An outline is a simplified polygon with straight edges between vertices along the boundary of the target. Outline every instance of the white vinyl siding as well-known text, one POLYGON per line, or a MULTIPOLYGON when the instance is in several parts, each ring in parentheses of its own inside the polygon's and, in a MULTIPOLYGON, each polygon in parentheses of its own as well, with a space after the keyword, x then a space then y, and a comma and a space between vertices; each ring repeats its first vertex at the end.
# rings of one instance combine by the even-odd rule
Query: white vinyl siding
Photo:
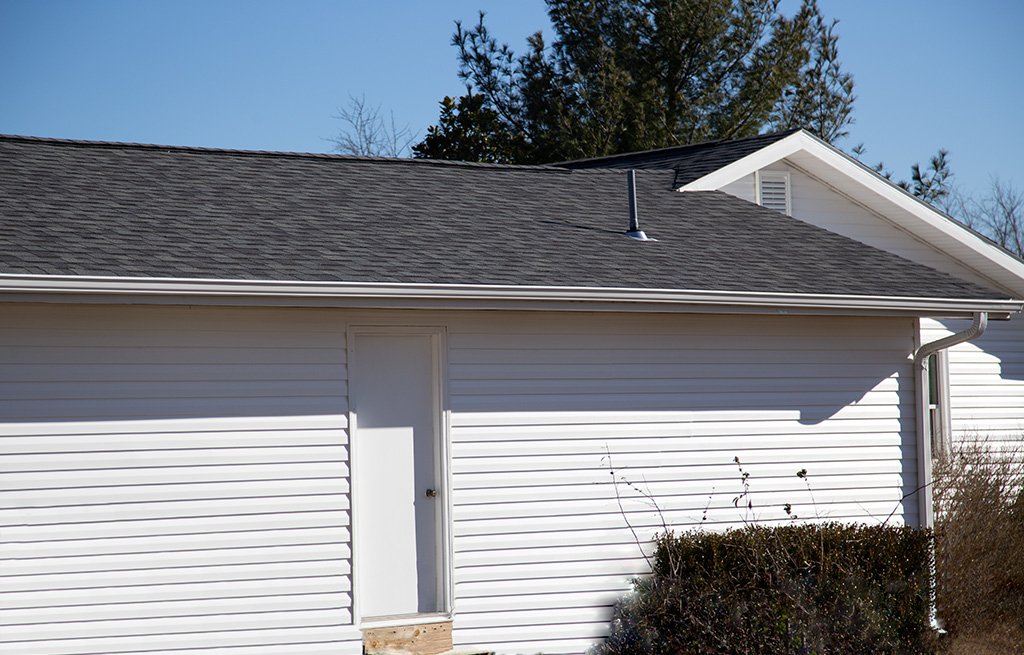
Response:
MULTIPOLYGON (((1024 317, 1018 315, 1009 321, 990 321, 984 335, 976 340, 955 346, 949 351, 950 408, 952 436, 955 442, 988 441, 997 446, 1024 447, 1024 317)), ((922 321, 922 340, 930 342, 967 328, 970 321, 929 321, 922 321)))
POLYGON ((910 319, 454 312, 449 313, 8 305, 0 316, 0 447, 4 458, 0 599, 0 651, 39 655, 134 652, 232 655, 361 652, 360 635, 350 618, 346 324, 445 326, 448 333, 447 374, 451 453, 456 646, 508 653, 578 653, 607 633, 612 604, 647 567, 617 504, 608 466, 656 497, 660 514, 626 486, 619 486, 626 515, 642 541, 665 526, 737 526, 744 516, 731 504, 740 487, 734 456, 752 476, 753 519, 781 522, 787 501, 804 519, 874 520, 916 524, 916 502, 899 500, 916 483, 914 392, 909 358, 916 328, 910 319), (807 468, 814 502, 796 471, 807 468))
POLYGON ((730 183, 719 190, 752 203, 757 203, 757 195, 755 189, 755 174, 749 174, 730 183))
POLYGON ((3 454, 0 562, 0 651, 29 655, 138 652, 333 653, 346 641, 358 653, 359 635, 350 626, 350 561, 344 327, 326 312, 164 308, 7 306, 0 316, 0 448, 3 454))
POLYGON ((750 473, 755 515, 762 520, 785 520, 782 505, 789 501, 804 518, 880 521, 896 508, 895 523, 917 523, 915 502, 900 506, 900 495, 916 485, 913 385, 908 357, 913 347, 914 322, 908 319, 869 320, 687 316, 669 317, 541 316, 454 322, 449 330, 456 599, 455 645, 513 653, 578 653, 607 632, 612 604, 647 567, 618 508, 607 460, 609 454, 617 473, 656 497, 660 514, 623 483, 619 487, 627 517, 643 541, 663 527, 662 520, 675 528, 738 525, 743 515, 731 503, 740 488, 735 456, 750 473), (795 472, 808 469, 815 503, 795 472), (707 522, 700 519, 711 498, 707 522))
MULTIPOLYGON (((1024 316, 1016 315, 1009 321, 991 321, 987 332, 981 339, 951 348, 949 368, 951 429, 954 441, 984 439, 1010 446, 1020 447, 1024 442, 1024 316)), ((880 216, 840 194, 825 184, 784 161, 773 165, 760 174, 785 172, 790 174, 792 215, 807 222, 984 286, 996 288, 992 282, 943 253, 887 222, 880 216)), ((922 320, 921 342, 926 343, 966 328, 970 322, 922 320)), ((757 176, 752 174, 723 187, 724 192, 749 200, 755 188, 757 176)))

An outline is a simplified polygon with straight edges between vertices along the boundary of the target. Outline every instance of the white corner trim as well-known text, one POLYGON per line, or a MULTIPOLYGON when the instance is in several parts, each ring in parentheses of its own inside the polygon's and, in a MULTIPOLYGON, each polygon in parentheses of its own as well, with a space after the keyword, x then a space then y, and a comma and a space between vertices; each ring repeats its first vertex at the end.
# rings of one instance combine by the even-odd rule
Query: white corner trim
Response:
POLYGON ((673 311, 672 306, 712 306, 718 308, 757 308, 783 312, 787 310, 838 313, 900 312, 905 314, 956 317, 968 316, 981 310, 1000 315, 1022 311, 1024 300, 972 299, 701 290, 503 285, 364 283, 311 281, 237 280, 18 275, 0 273, 0 300, 32 300, 50 297, 63 303, 98 297, 105 302, 189 302, 198 299, 247 299, 248 304, 261 304, 278 299, 311 299, 355 301, 348 304, 371 303, 375 306, 409 307, 409 301, 419 301, 416 306, 472 309, 486 306, 513 309, 523 308, 523 303, 534 303, 529 309, 560 309, 566 306, 577 310, 610 309, 649 311, 673 311))

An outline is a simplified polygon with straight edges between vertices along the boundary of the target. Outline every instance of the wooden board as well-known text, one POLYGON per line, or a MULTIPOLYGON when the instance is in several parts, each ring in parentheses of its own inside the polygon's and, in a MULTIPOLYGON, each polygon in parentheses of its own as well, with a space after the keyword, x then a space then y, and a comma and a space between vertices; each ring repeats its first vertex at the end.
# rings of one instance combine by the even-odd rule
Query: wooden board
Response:
POLYGON ((364 649, 367 655, 399 654, 406 655, 438 655, 452 650, 452 622, 434 623, 363 630, 364 649))

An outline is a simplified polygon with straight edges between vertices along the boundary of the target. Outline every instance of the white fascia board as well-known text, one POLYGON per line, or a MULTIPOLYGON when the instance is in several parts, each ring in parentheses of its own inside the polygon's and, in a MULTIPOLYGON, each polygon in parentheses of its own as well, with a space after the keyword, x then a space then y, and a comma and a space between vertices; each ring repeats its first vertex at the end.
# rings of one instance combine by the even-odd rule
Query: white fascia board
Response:
POLYGON ((368 283, 67 276, 0 274, 0 300, 77 302, 144 303, 188 303, 203 299, 228 304, 282 304, 280 300, 320 300, 321 304, 337 306, 455 308, 639 311, 676 311, 688 307, 695 311, 757 311, 841 314, 894 314, 919 316, 968 317, 981 310, 999 316, 1019 312, 1024 306, 1024 300, 919 298, 905 297, 660 289, 484 285, 368 283))
POLYGON ((678 191, 712 191, 720 189, 728 184, 764 168, 801 150, 805 149, 809 135, 804 131, 800 131, 782 139, 691 182, 679 188, 678 191))
POLYGON ((730 183, 799 152, 814 159, 816 164, 820 164, 840 173, 866 190, 879 196, 918 221, 918 228, 902 223, 903 227, 940 251, 945 252, 954 259, 963 261, 963 253, 955 253, 935 243, 921 228, 935 230, 953 240, 971 254, 985 258, 1016 279, 1018 283, 1008 286, 1013 289, 1024 289, 1024 262, 1011 255, 897 186, 862 163, 805 131, 800 131, 681 187, 678 191, 704 191, 717 190, 730 183))

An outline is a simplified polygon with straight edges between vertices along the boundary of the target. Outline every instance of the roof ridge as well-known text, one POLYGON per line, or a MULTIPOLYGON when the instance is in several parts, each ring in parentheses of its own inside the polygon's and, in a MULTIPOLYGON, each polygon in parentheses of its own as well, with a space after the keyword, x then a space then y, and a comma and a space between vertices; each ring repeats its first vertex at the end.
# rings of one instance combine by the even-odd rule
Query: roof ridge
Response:
POLYGON ((318 153, 295 151, 284 151, 196 146, 173 145, 131 142, 76 139, 9 134, 0 134, 0 141, 30 143, 39 143, 75 147, 167 151, 248 156, 333 160, 355 162, 408 164, 420 166, 427 165, 436 165, 475 168, 544 170, 562 171, 567 173, 576 171, 553 164, 513 164, 434 159, 352 155, 337 153, 318 153))
POLYGON ((554 162, 548 165, 555 166, 564 166, 568 164, 573 164, 608 160, 623 159, 638 155, 645 155, 674 152, 720 144, 729 144, 773 137, 784 138, 804 129, 799 127, 787 130, 772 132, 734 139, 714 139, 698 142, 645 150, 640 150, 586 158, 554 162))

